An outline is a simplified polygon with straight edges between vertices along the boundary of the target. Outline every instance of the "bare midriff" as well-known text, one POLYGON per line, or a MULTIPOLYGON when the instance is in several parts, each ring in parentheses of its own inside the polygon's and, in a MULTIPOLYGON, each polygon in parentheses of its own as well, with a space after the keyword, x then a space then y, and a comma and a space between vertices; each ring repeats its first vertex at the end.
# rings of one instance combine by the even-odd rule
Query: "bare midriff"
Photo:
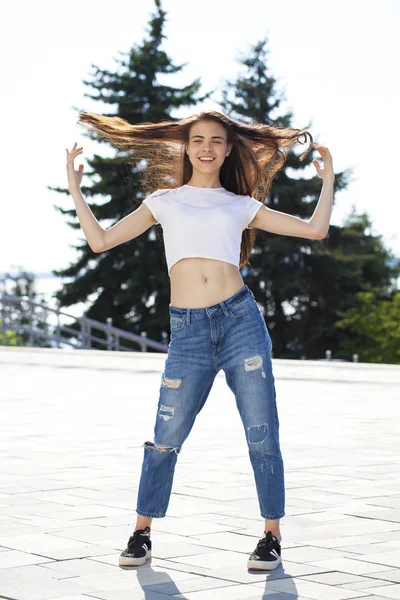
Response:
POLYGON ((232 296, 242 288, 244 283, 239 270, 237 266, 226 262, 212 259, 196 258, 183 258, 173 265, 170 271, 170 282, 171 286, 170 305, 180 308, 204 308, 218 303, 232 296))

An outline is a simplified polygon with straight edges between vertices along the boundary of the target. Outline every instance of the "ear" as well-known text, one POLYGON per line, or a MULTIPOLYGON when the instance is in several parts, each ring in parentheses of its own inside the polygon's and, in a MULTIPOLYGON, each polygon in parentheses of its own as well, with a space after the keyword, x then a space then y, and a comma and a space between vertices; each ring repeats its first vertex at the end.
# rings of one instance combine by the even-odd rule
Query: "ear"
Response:
POLYGON ((226 153, 226 157, 227 155, 228 157, 231 152, 232 148, 232 144, 231 144, 229 145, 228 145, 226 153))

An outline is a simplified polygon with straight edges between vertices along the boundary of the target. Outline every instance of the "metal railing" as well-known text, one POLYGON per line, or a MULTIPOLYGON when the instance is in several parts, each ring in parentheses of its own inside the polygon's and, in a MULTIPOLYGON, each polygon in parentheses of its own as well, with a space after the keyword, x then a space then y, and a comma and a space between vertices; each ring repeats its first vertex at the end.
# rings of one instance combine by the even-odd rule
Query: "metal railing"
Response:
MULTIPOLYGON (((99 344, 107 350, 124 351, 137 351, 123 344, 129 342, 139 345, 139 350, 145 352, 150 348, 162 352, 168 352, 167 333, 163 335, 165 342, 158 342, 147 338, 145 332, 138 335, 113 326, 111 318, 107 318, 105 323, 83 316, 77 317, 72 315, 57 308, 53 308, 44 302, 35 302, 28 296, 18 296, 0 293, 0 336, 2 346, 7 345, 7 332, 14 332, 25 337, 27 346, 36 346, 39 339, 49 343, 51 347, 59 347, 69 346, 80 349, 91 349, 93 341, 99 344), (61 318, 68 318, 79 324, 79 330, 61 322, 61 318), (48 324, 49 315, 55 318, 55 324, 48 324), (40 322, 40 312, 44 312, 44 319, 40 322), (105 337, 101 337, 95 333, 101 331, 105 337)), ((325 359, 319 360, 349 362, 342 359, 333 359, 331 350, 325 350, 325 359)), ((352 354, 352 362, 359 362, 358 354, 352 354)), ((301 360, 307 358, 302 356, 301 360)))
POLYGON ((103 346, 105 350, 126 351, 137 351, 123 344, 130 342, 138 345, 140 351, 146 352, 148 348, 164 352, 168 352, 168 344, 155 341, 147 338, 144 331, 140 336, 113 326, 111 317, 106 319, 106 324, 84 316, 78 317, 72 315, 57 308, 53 308, 46 304, 33 301, 30 297, 0 294, 0 309, 2 345, 7 345, 7 332, 14 332, 25 337, 27 346, 34 346, 38 344, 38 340, 44 340, 49 343, 51 347, 61 347, 68 346, 81 349, 91 349, 93 341, 103 346), (80 326, 78 330, 62 322, 63 318, 71 319, 80 326), (49 323, 49 317, 53 317, 56 323, 49 323), (98 332, 102 332, 105 337, 100 337, 98 332))

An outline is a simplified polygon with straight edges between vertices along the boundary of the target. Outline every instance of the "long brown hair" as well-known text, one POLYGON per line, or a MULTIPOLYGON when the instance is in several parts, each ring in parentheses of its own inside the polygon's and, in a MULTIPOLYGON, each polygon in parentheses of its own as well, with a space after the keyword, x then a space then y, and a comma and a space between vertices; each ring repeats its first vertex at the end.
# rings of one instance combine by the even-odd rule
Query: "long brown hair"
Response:
MULTIPOLYGON (((91 125, 101 138, 105 139, 124 151, 128 151, 127 162, 134 162, 140 178, 143 191, 146 196, 157 189, 181 187, 191 179, 193 167, 185 150, 185 144, 188 144, 191 126, 201 120, 218 121, 227 131, 227 143, 232 145, 232 150, 221 167, 219 173, 221 185, 235 194, 252 196, 263 203, 269 191, 275 174, 284 166, 288 153, 297 142, 305 144, 309 135, 310 141, 309 148, 298 158, 302 162, 311 150, 312 136, 308 131, 291 128, 286 128, 254 122, 247 124, 238 122, 217 111, 203 111, 176 121, 165 120, 157 123, 146 122, 134 125, 117 116, 110 117, 87 112, 80 112, 78 123, 91 125), (143 169, 138 168, 138 160, 145 160, 143 169), (300 136, 304 136, 304 141, 300 141, 300 136)), ((245 229, 242 234, 240 261, 240 267, 249 264, 250 255, 255 243, 255 229, 245 229)))

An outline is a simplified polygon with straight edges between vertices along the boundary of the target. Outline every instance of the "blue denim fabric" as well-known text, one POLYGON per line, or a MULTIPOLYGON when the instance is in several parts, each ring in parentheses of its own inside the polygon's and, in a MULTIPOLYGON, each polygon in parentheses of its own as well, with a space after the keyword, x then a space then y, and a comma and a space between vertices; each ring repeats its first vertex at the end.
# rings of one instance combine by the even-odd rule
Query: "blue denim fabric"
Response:
POLYGON ((259 501, 261 516, 267 519, 278 519, 284 516, 285 494, 284 469, 279 440, 279 424, 271 359, 272 343, 261 311, 250 289, 245 284, 236 294, 218 304, 204 308, 180 308, 169 305, 171 339, 160 386, 158 407, 154 432, 154 442, 144 442, 144 457, 137 501, 137 514, 150 517, 164 517, 169 503, 177 457, 193 426, 196 416, 204 406, 218 371, 224 370, 227 383, 235 396, 237 406, 244 428, 259 501), (161 451, 154 446, 166 448, 161 451))

